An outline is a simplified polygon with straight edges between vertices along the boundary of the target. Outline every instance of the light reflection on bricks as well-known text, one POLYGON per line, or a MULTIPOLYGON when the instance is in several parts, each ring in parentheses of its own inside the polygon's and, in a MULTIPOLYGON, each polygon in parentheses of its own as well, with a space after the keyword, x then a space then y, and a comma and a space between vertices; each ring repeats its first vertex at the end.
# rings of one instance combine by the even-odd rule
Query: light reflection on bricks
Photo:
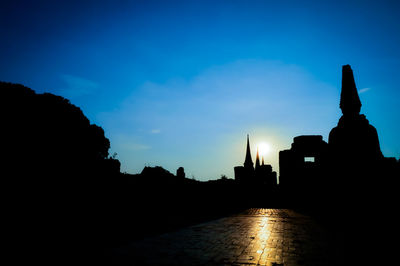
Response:
POLYGON ((271 265, 333 265, 329 252, 326 234, 322 228, 310 218, 290 210, 282 209, 250 209, 240 214, 224 218, 214 221, 189 227, 181 230, 134 242, 126 248, 118 250, 126 264, 159 265, 271 265))

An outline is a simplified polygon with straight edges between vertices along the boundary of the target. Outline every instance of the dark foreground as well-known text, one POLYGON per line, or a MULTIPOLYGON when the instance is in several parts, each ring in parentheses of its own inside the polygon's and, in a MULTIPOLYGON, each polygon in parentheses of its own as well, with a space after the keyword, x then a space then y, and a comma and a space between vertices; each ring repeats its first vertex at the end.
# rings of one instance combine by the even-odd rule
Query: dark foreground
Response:
POLYGON ((201 224, 195 225, 176 231, 135 241, 123 247, 112 249, 108 251, 110 263, 125 265, 337 265, 341 257, 340 248, 334 247, 331 234, 310 217, 288 209, 257 209, 253 208, 238 214, 201 224))
MULTIPOLYGON (((393 157, 387 165, 361 159, 359 145, 379 143, 363 138, 357 142, 355 153, 348 153, 348 164, 342 164, 342 154, 336 157, 340 162, 329 164, 332 169, 316 168, 310 172, 309 166, 298 172, 295 167, 290 171, 298 182, 288 186, 270 186, 252 182, 239 182, 226 178, 205 182, 185 178, 184 171, 175 175, 160 167, 146 167, 137 175, 121 174, 119 160, 109 154, 110 143, 101 127, 90 123, 81 110, 64 98, 50 94, 38 94, 24 86, 0 82, 0 88, 4 91, 5 135, 5 159, 3 172, 8 173, 2 181, 4 196, 3 227, 7 233, 5 240, 6 252, 16 264, 64 265, 157 264, 205 264, 266 263, 304 265, 372 265, 392 265, 397 261, 399 230, 397 217, 398 201, 398 162, 393 157), (294 208, 310 215, 301 215, 292 211, 259 209, 232 216, 250 207, 277 208, 294 208), (310 182, 310 177, 318 178, 318 183, 310 182)), ((364 134, 362 130, 351 133, 349 140, 364 134)))

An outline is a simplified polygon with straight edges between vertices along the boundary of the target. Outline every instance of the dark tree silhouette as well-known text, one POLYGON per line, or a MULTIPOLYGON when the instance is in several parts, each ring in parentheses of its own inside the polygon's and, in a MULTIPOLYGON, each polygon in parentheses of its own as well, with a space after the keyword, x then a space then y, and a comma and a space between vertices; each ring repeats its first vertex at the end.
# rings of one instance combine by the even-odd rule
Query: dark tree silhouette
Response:
POLYGON ((110 141, 105 137, 103 129, 97 125, 91 124, 81 110, 66 99, 49 93, 37 94, 32 90, 21 85, 0 82, 2 98, 3 129, 6 159, 4 165, 3 172, 7 173, 3 180, 3 186, 6 190, 6 209, 10 228, 15 228, 14 239, 20 239, 33 246, 31 255, 40 259, 57 257, 61 257, 60 253, 68 253, 76 255, 86 248, 88 252, 100 236, 96 236, 99 228, 104 227, 111 218, 106 219, 110 213, 113 191, 119 172, 120 162, 114 158, 109 158, 110 141), (49 243, 55 244, 53 250, 49 243), (44 254, 45 246, 49 250, 44 254))
MULTIPOLYGON (((88 178, 88 174, 97 174, 102 173, 112 164, 106 161, 115 160, 107 157, 110 146, 110 142, 105 136, 102 128, 89 122, 81 110, 63 97, 47 93, 37 94, 29 88, 19 85, 1 82, 0 86, 6 101, 2 104, 7 114, 5 127, 7 131, 7 142, 9 146, 8 152, 13 155, 10 159, 19 175, 41 175, 36 178, 51 178, 70 177, 68 178, 83 177, 88 178)), ((119 170, 117 165, 114 170, 119 170)))
POLYGON ((76 262, 76 257, 83 253, 92 265, 96 257, 101 261, 103 250, 136 238, 170 230, 186 225, 230 213, 241 207, 236 197, 238 188, 232 179, 223 179, 211 182, 201 182, 185 178, 183 166, 174 175, 161 167, 145 167, 140 175, 123 174, 119 173, 120 163, 114 156, 109 156, 110 143, 101 127, 90 123, 81 110, 62 97, 47 93, 39 94, 22 85, 0 82, 2 97, 2 109, 5 119, 3 123, 5 135, 6 172, 12 173, 4 179, 8 190, 7 199, 11 227, 16 228, 14 239, 22 239, 33 246, 30 256, 39 258, 43 265, 43 259, 68 258, 76 262))

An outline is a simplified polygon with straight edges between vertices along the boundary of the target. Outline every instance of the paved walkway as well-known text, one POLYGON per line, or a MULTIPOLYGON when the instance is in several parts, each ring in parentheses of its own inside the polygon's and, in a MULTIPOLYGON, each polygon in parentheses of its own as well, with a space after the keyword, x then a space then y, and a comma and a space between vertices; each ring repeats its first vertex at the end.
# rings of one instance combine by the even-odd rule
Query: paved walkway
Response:
POLYGON ((125 264, 132 265, 277 265, 335 265, 331 260, 332 256, 324 230, 309 217, 302 215, 291 210, 281 209, 250 209, 240 214, 193 226, 174 232, 134 242, 128 246, 118 251, 125 264))

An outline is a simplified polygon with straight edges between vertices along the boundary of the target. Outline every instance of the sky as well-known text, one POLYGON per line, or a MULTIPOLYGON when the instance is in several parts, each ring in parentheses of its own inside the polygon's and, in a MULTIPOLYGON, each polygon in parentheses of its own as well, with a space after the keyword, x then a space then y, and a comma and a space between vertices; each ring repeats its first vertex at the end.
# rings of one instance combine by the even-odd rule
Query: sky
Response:
POLYGON ((400 1, 394 1, 150 1, 60 1, 36 1, 0 0, 0 80, 23 84, 39 93, 48 92, 68 98, 73 104, 81 108, 90 121, 102 127, 111 143, 110 154, 116 153, 121 163, 121 171, 134 174, 140 173, 144 166, 162 166, 174 174, 179 166, 184 166, 187 177, 203 180, 218 179, 223 175, 234 178, 233 167, 243 164, 245 158, 246 134, 250 135, 253 159, 255 161, 256 146, 262 142, 270 144, 270 152, 265 155, 265 163, 272 165, 275 171, 279 171, 278 157, 280 150, 289 149, 294 137, 300 135, 322 135, 327 142, 330 130, 336 126, 341 114, 339 107, 342 65, 351 64, 362 105, 361 111, 377 129, 382 151, 385 156, 400 158, 400 120, 399 116, 400 94, 400 1))

